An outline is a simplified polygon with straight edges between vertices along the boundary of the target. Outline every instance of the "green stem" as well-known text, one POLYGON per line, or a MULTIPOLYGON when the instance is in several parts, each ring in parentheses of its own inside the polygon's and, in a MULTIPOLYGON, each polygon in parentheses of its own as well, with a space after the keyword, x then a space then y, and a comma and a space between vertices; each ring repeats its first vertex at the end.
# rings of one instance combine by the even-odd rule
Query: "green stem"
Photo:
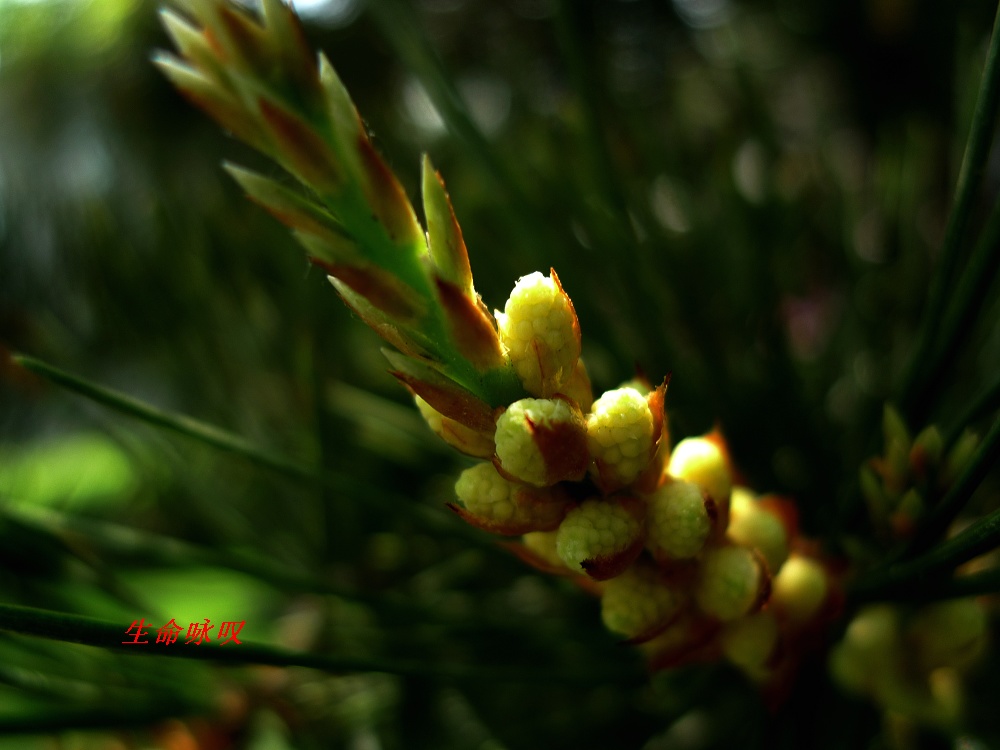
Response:
POLYGON ((525 669, 517 666, 499 667, 457 663, 415 661, 316 654, 246 641, 221 645, 217 642, 208 642, 197 645, 178 642, 171 645, 155 644, 153 626, 149 626, 148 644, 126 643, 128 626, 77 615, 12 605, 0 604, 0 630, 140 655, 200 660, 232 665, 262 665, 309 668, 331 673, 381 673, 446 681, 495 682, 542 682, 591 684, 605 682, 641 682, 642 674, 634 668, 568 670, 546 669, 525 669))
MULTIPOLYGON (((884 601, 927 602, 996 594, 1000 593, 1000 568, 994 568, 978 573, 954 577, 918 581, 914 585, 881 594, 878 599, 884 601)), ((854 597, 856 602, 861 597, 854 597)))
POLYGON ((923 552, 944 535, 949 527, 987 474, 995 466, 1000 454, 1000 417, 998 417, 958 479, 939 503, 933 507, 922 523, 907 551, 907 556, 911 557, 923 552))
POLYGON ((948 219, 939 262, 932 284, 920 342, 910 363, 904 380, 900 402, 907 414, 917 406, 924 363, 937 344, 937 335, 948 292, 959 262, 959 250, 982 176, 985 171, 997 110, 1000 103, 1000 9, 995 17, 990 45, 985 64, 962 164, 960 169, 953 206, 948 219))
POLYGON ((923 556, 914 560, 892 564, 864 576, 850 588, 849 595, 854 599, 862 601, 883 600, 925 586, 932 578, 948 576, 954 568, 1000 546, 1000 510, 996 510, 979 520, 956 536, 942 543, 923 556))
POLYGON ((95 384, 29 356, 13 355, 12 360, 26 369, 60 386, 119 412, 243 458, 251 463, 308 486, 320 486, 342 497, 364 497, 366 502, 379 508, 391 516, 404 516, 407 520, 436 532, 456 535, 479 547, 505 557, 488 538, 470 527, 448 522, 446 514, 415 503, 410 498, 388 492, 339 473, 317 470, 262 449, 234 434, 184 415, 175 414, 152 406, 127 395, 95 384))

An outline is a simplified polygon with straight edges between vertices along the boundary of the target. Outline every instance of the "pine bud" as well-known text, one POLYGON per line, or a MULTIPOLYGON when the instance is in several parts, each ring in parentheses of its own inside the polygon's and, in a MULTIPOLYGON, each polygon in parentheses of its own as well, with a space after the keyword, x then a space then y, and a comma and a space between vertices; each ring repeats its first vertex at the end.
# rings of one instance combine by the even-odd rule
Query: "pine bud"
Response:
POLYGON ((610 491, 626 486, 637 478, 650 461, 654 442, 654 418, 644 396, 632 388, 621 388, 606 392, 595 401, 587 418, 588 447, 595 462, 595 466, 603 489, 610 491))
POLYGON ((836 682, 846 689, 857 693, 871 693, 879 689, 897 670, 899 642, 899 630, 898 613, 891 605, 876 605, 864 608, 853 619, 845 632, 843 639, 831 653, 830 664, 831 673, 836 682))
POLYGON ((930 425, 920 432, 915 439, 909 453, 909 462, 912 472, 920 481, 925 481, 930 473, 938 468, 941 462, 944 450, 943 439, 936 425, 930 425))
POLYGON ((578 320, 570 298, 563 290, 553 269, 550 278, 535 272, 519 279, 506 304, 504 313, 495 313, 501 342, 506 346, 512 363, 527 391, 536 396, 552 396, 571 376, 580 353, 580 334, 578 320))
POLYGON ((891 529, 897 538, 907 538, 912 536, 916 529, 917 521, 923 516, 925 508, 925 502, 920 492, 915 488, 909 488, 899 500, 896 508, 889 518, 891 529))
POLYGON ((565 514, 569 503, 561 494, 550 490, 529 488, 509 481, 500 475, 491 463, 482 463, 462 472, 455 486, 456 493, 464 508, 452 507, 462 518, 471 524, 492 532, 507 535, 517 535, 532 531, 543 531, 556 529, 565 514))
POLYGON ((601 603, 602 620, 608 629, 631 640, 646 640, 668 625, 680 610, 684 600, 683 594, 666 583, 654 566, 634 565, 619 576, 606 583, 601 603))
POLYGON ((557 531, 539 531, 524 534, 522 541, 525 547, 547 565, 553 569, 562 569, 565 573, 565 565, 558 553, 556 547, 557 531))
POLYGON ((488 459, 493 456, 495 449, 492 436, 474 430, 453 419, 444 416, 419 396, 415 396, 415 402, 421 415, 432 431, 449 445, 467 455, 488 459))
POLYGON ((909 628, 909 637, 915 643, 919 662, 924 669, 929 670, 941 667, 964 668, 974 663, 983 654, 988 634, 988 624, 985 610, 976 599, 959 599, 950 601, 934 603, 923 608, 915 616, 909 628))
POLYGON ((642 548, 643 542, 642 503, 630 498, 617 498, 613 500, 603 500, 594 498, 585 501, 568 513, 559 527, 557 535, 557 551, 560 557, 571 569, 585 572, 596 580, 607 580, 620 574, 635 560, 642 548))
POLYGON ((875 678, 871 671, 871 666, 861 651, 845 640, 837 643, 831 651, 828 662, 829 670, 834 682, 843 690, 857 694, 865 694, 871 691, 875 678))
POLYGON ((908 430, 899 412, 892 405, 886 404, 883 413, 883 435, 885 448, 881 465, 884 484, 890 494, 897 495, 905 490, 908 484, 909 476, 909 457, 912 441, 908 430))
POLYGON ((828 576, 822 565, 813 559, 796 555, 787 560, 773 580, 772 587, 771 606, 780 611, 791 625, 800 626, 806 623, 816 615, 826 600, 829 590, 828 576))
POLYGON ((619 389, 626 388, 630 388, 638 391, 641 395, 646 396, 651 393, 654 389, 652 385, 644 375, 639 374, 634 377, 622 383, 618 387, 619 389))
POLYGON ((676 445, 671 454, 667 470, 671 476, 693 482, 701 487, 717 504, 728 504, 732 483, 731 475, 723 452, 716 444, 705 438, 686 438, 676 445))
POLYGON ((703 612, 723 621, 733 620, 749 613, 764 604, 769 593, 769 579, 759 556, 748 548, 737 546, 723 546, 714 548, 705 553, 696 590, 696 600, 703 612))
POLYGON ((684 559, 693 557, 701 551, 713 527, 714 504, 695 483, 680 480, 668 482, 648 498, 647 545, 658 559, 684 559))
POLYGON ((497 420, 495 433, 496 457, 500 469, 512 478, 534 486, 548 486, 564 480, 578 480, 582 478, 590 461, 586 446, 586 426, 581 413, 575 406, 562 399, 523 399, 512 403, 497 420))
POLYGON ((729 538, 737 544, 754 548, 763 556, 771 573, 776 575, 788 556, 788 536, 783 523, 778 517, 762 507, 755 495, 744 487, 734 487, 731 496, 730 520, 727 532, 729 538))
POLYGON ((779 635, 777 621, 771 611, 762 611, 750 616, 741 618, 727 624, 720 634, 720 640, 723 653, 727 659, 754 679, 764 679, 767 675, 766 665, 776 650, 779 635))

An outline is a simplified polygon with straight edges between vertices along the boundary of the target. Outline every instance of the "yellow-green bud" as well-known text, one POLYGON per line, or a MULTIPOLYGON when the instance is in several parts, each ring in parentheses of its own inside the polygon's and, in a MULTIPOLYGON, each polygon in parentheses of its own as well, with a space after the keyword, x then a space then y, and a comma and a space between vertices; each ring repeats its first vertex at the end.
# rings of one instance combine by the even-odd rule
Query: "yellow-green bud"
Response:
POLYGON ((721 504, 728 502, 732 485, 731 475, 721 449, 713 442, 704 438, 686 438, 676 445, 671 454, 667 470, 671 476, 693 482, 701 487, 712 499, 721 504))
POLYGON ((876 605, 863 608, 850 623, 842 640, 831 653, 830 664, 831 673, 836 682, 846 689, 860 693, 871 693, 880 689, 882 685, 894 680, 898 665, 899 649, 898 614, 891 605, 876 605))
POLYGON ((767 675, 766 664, 775 652, 779 636, 777 622, 771 611, 762 611, 750 616, 740 618, 727 624, 720 634, 720 642, 723 653, 727 659, 754 679, 762 679, 767 675))
POLYGON ((985 648, 988 631, 986 612, 979 602, 974 599, 959 599, 927 605, 917 613, 910 625, 909 634, 917 646, 918 659, 922 667, 929 670, 941 667, 963 668, 971 665, 981 656, 985 648))
POLYGON ((643 538, 643 526, 640 515, 637 511, 638 503, 627 499, 615 500, 605 500, 593 498, 585 501, 568 513, 558 528, 556 544, 557 552, 567 566, 576 571, 582 571, 599 580, 605 580, 621 573, 635 558, 641 550, 643 538))
POLYGON ((512 403, 497 420, 495 436, 496 456, 502 470, 513 478, 534 486, 548 486, 564 480, 578 480, 583 476, 589 463, 589 455, 586 448, 586 425, 579 411, 563 399, 523 399, 512 403))
POLYGON ((455 486, 456 494, 465 507, 472 512, 496 520, 509 520, 519 512, 513 496, 517 486, 501 477, 491 464, 482 463, 465 470, 460 475, 455 486))
POLYGON ((915 488, 909 488, 899 500, 895 510, 890 517, 890 526, 897 537, 904 538, 909 537, 914 532, 917 521, 924 515, 925 503, 920 491, 915 488))
POLYGON ((805 624, 817 614, 826 600, 829 589, 828 576, 823 566, 813 559, 796 555, 787 560, 772 581, 771 606, 783 613, 789 623, 795 626, 805 624))
POLYGON ((558 553, 556 547, 557 531, 540 531, 538 532, 530 532, 523 535, 522 540, 524 546, 546 564, 555 569, 561 568, 565 570, 565 565, 558 553))
POLYGON ((772 575, 778 572, 788 556, 788 539, 784 525, 778 517, 761 507, 753 493, 742 487, 734 487, 731 496, 730 519, 727 533, 730 539, 738 544, 756 549, 764 558, 772 575))
POLYGON ((644 396, 633 388, 620 388, 606 392, 594 402, 587 420, 588 447, 605 490, 611 490, 626 486, 636 479, 650 462, 654 439, 654 418, 644 396))
POLYGON ((766 600, 768 587, 766 572, 762 570, 761 562, 754 552, 748 548, 736 546, 724 546, 711 549, 704 555, 696 590, 696 600, 702 611, 722 621, 733 620, 749 613, 766 600))
POLYGON ((635 390, 644 396, 646 396, 651 393, 654 389, 651 383, 644 376, 638 375, 637 376, 621 383, 617 388, 630 388, 635 390))
POLYGON ((554 494, 550 490, 529 488, 503 478, 491 463, 481 463, 462 472, 455 486, 456 495, 464 507, 465 512, 460 514, 467 521, 477 526, 497 533, 513 535, 535 530, 554 530, 565 514, 568 504, 566 500, 554 494))
POLYGON ((710 507, 701 488, 690 481, 669 481, 648 498, 647 535, 647 545, 658 559, 684 559, 693 557, 701 551, 712 529, 713 519, 709 512, 710 507))
POLYGON ((557 392, 573 371, 580 353, 579 325, 571 301, 562 288, 554 271, 550 278, 537 271, 519 279, 506 304, 504 312, 495 314, 501 341, 508 350, 511 361, 526 390, 533 395, 549 396, 557 392))
POLYGON ((905 490, 909 482, 909 457, 912 441, 908 430, 901 416, 895 408, 886 403, 883 413, 883 427, 884 449, 882 464, 882 476, 885 488, 888 494, 894 498, 905 490))
POLYGON ((619 576, 607 582, 602 596, 601 607, 602 620, 609 630, 630 639, 650 636, 667 624, 679 612, 684 600, 682 592, 668 586, 654 567, 642 565, 634 565, 619 576))
POLYGON ((453 419, 444 416, 419 396, 415 396, 415 402, 421 415, 432 431, 452 447, 467 455, 483 458, 490 458, 494 453, 494 443, 492 437, 472 429, 453 419))

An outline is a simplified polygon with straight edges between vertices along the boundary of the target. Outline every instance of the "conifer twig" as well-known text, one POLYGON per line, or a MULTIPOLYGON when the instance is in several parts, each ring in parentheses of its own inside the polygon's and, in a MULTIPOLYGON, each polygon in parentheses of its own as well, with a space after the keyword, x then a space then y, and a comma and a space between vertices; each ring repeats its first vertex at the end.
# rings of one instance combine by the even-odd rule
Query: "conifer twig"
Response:
POLYGON ((259 15, 218 0, 179 0, 187 16, 166 9, 160 13, 179 55, 159 54, 153 60, 179 91, 242 140, 278 163, 298 184, 292 187, 238 166, 225 167, 250 198, 290 228, 312 262, 324 270, 346 304, 400 353, 393 357, 394 375, 449 416, 491 413, 492 409, 525 395, 499 341, 495 322, 475 290, 465 245, 442 180, 425 158, 423 182, 426 234, 397 177, 379 156, 345 87, 325 55, 312 53, 295 13, 280 0, 263 0, 259 15))
POLYGON ((975 522, 956 536, 940 544, 922 556, 912 560, 895 563, 871 572, 854 583, 849 592, 851 598, 862 601, 870 601, 897 596, 902 592, 913 590, 924 585, 928 580, 945 577, 958 566, 1000 546, 1000 510, 996 510, 975 522))
POLYGON ((965 506, 972 494, 1000 458, 1000 417, 998 417, 955 483, 951 487, 941 502, 934 506, 922 523, 908 550, 909 556, 914 556, 923 552, 944 535, 951 524, 965 506))
POLYGON ((955 197, 946 228, 938 265, 933 278, 920 339, 906 372, 901 391, 901 404, 908 414, 920 403, 926 403, 919 398, 926 383, 925 363, 938 344, 937 337, 948 296, 960 259, 960 251, 975 198, 985 170, 1000 98, 1000 8, 997 9, 991 39, 956 188, 955 197))
MULTIPOLYGON (((1000 594, 1000 568, 994 568, 976 573, 945 578, 921 579, 909 586, 879 592, 868 600, 877 601, 928 602, 1000 594)), ((860 597, 855 597, 855 601, 860 601, 860 597)))

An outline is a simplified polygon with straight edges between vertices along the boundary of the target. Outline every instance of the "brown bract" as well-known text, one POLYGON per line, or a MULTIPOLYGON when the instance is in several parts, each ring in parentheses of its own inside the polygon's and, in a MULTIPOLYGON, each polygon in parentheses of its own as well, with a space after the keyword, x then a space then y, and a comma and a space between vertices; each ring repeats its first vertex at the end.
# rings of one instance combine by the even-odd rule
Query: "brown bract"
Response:
POLYGON ((452 339, 463 356, 480 372, 506 365, 504 352, 492 317, 457 285, 439 277, 435 279, 438 297, 442 306, 452 339))
POLYGON ((555 530, 564 518, 572 503, 565 494, 559 491, 536 492, 525 488, 517 491, 514 497, 514 502, 518 509, 526 513, 529 517, 518 520, 500 521, 479 516, 454 503, 448 503, 447 507, 469 524, 488 532, 506 536, 519 536, 530 532, 555 530))
POLYGON ((765 559, 759 550, 750 546, 751 552, 758 567, 760 574, 760 581, 757 595, 746 614, 752 614, 758 611, 767 603, 770 598, 772 589, 772 577, 765 559))
POLYGON ((582 346, 581 330, 578 317, 571 299, 562 286, 555 269, 550 267, 550 277, 566 303, 572 315, 572 328, 575 340, 575 347, 578 356, 582 346))
POLYGON ((337 158, 323 140, 317 136, 313 127, 295 114, 287 110, 277 103, 261 97, 258 101, 258 106, 269 137, 274 141, 276 147, 271 151, 285 163, 294 174, 321 192, 335 192, 345 183, 337 158))
POLYGON ((387 167, 372 145, 367 136, 362 132, 356 139, 357 152, 360 157, 359 163, 362 171, 361 182, 367 205, 371 210, 374 217, 384 229, 390 241, 397 246, 424 246, 425 240, 411 205, 394 173, 387 167))
POLYGON ((650 449, 650 459, 646 468, 631 485, 638 493, 649 494, 656 490, 662 482, 665 468, 669 460, 670 446, 669 426, 665 411, 665 397, 672 373, 668 373, 661 384, 647 395, 647 405, 653 418, 653 431, 654 439, 650 449))
POLYGON ((585 474, 590 462, 587 440, 586 425, 579 407, 571 398, 555 396, 570 406, 573 417, 570 422, 557 422, 553 424, 537 423, 526 417, 526 421, 534 443, 541 454, 546 468, 547 484, 554 484, 560 481, 579 481, 585 474))
POLYGON ((387 350, 382 351, 394 369, 389 372, 409 388, 411 392, 421 397, 438 412, 478 432, 492 436, 495 429, 495 420, 493 408, 457 383, 439 372, 428 362, 387 350))
POLYGON ((309 258, 312 263, 322 268, 331 276, 341 281, 376 308, 397 321, 404 323, 416 322, 425 312, 425 306, 419 296, 414 293, 411 288, 390 272, 369 264, 363 266, 334 263, 315 258, 309 258))
POLYGON ((440 173, 434 170, 429 159, 425 154, 423 161, 422 180, 422 188, 427 229, 428 244, 437 276, 458 286, 462 293, 473 299, 478 298, 474 290, 472 274, 467 251, 462 232, 440 173))
POLYGON ((466 391, 458 386, 440 383, 430 383, 398 370, 393 370, 389 372, 414 393, 422 398, 440 413, 472 429, 486 433, 492 428, 492 409, 470 392, 466 391))

